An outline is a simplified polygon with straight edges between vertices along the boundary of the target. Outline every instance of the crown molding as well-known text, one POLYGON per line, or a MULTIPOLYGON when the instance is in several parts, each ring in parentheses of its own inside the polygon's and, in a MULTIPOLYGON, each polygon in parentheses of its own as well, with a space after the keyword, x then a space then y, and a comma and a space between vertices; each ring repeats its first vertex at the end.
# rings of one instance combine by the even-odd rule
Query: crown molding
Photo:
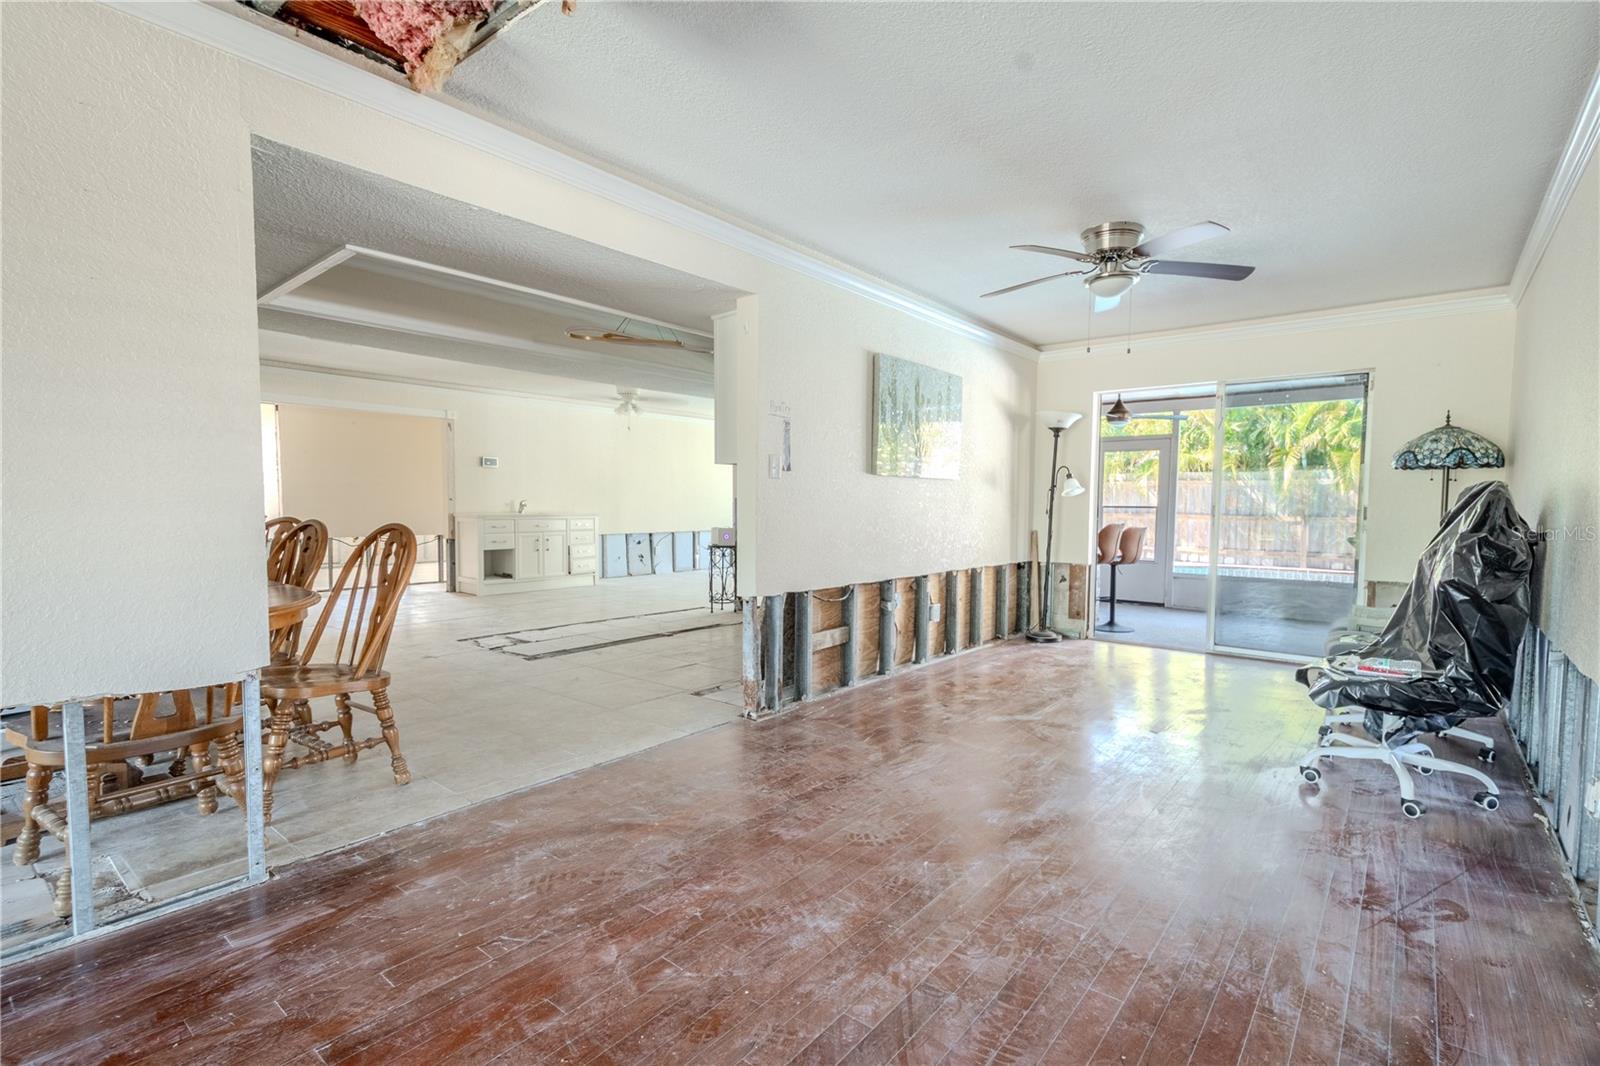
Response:
MULTIPOLYGON (((617 405, 610 400, 598 401, 511 388, 442 381, 386 372, 312 364, 263 356, 259 362, 262 367, 342 378, 379 382, 451 392, 462 392, 522 399, 557 405, 611 410, 617 405)), ((282 390, 271 390, 263 394, 263 402, 291 403, 426 414, 433 416, 456 417, 452 409, 406 409, 385 405, 367 405, 359 402, 295 396, 282 390)), ((682 412, 665 412, 642 407, 639 414, 647 417, 703 423, 713 421, 713 416, 682 412)))
MULTIPOLYGON (((1241 321, 1194 328, 1132 335, 1131 342, 1136 347, 1147 348, 1206 341, 1229 340, 1247 337, 1291 334, 1332 329, 1350 328, 1426 318, 1507 310, 1514 307, 1505 289, 1491 289, 1448 294, 1411 300, 1387 302, 1241 321)), ((1041 361, 1054 361, 1085 356, 1085 340, 1045 345, 1041 349, 1041 361)))
POLYGON ((863 273, 842 266, 664 194, 436 98, 417 93, 406 86, 276 32, 247 17, 192 0, 176 3, 147 3, 136 0, 102 0, 114 9, 314 88, 332 94, 698 235, 708 238, 765 261, 834 286, 945 329, 1030 359, 1037 359, 1040 349, 863 273))
POLYGON ((1567 140, 1514 269, 1509 288, 1510 298, 1514 304, 1519 303, 1532 279, 1592 155, 1600 134, 1600 69, 1597 69, 1567 140))

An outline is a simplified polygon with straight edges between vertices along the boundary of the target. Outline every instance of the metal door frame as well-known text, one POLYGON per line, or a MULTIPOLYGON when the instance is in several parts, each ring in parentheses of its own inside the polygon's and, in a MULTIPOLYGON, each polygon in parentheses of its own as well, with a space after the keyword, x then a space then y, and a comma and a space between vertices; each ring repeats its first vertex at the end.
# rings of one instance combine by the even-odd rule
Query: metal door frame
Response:
POLYGON ((1327 373, 1305 372, 1295 374, 1217 380, 1212 472, 1211 514, 1207 574, 1206 643, 1208 652, 1278 662, 1302 663, 1306 656, 1219 644, 1216 638, 1216 611, 1218 587, 1217 561, 1219 541, 1225 431, 1226 397, 1232 387, 1292 382, 1313 378, 1360 375, 1364 376, 1362 454, 1357 487, 1357 529, 1354 579, 1356 599, 1360 599, 1366 567, 1366 513, 1371 464, 1371 405, 1374 376, 1372 367, 1327 373))
MULTIPOLYGON (((1154 450, 1159 453, 1160 469, 1158 475, 1155 524, 1156 550, 1154 564, 1161 569, 1161 607, 1168 607, 1171 601, 1173 540, 1175 531, 1176 451, 1174 433, 1163 436, 1119 437, 1103 438, 1097 460, 1096 515, 1095 532, 1104 526, 1104 461, 1109 452, 1154 450)), ((1098 605, 1098 574, 1096 574, 1095 593, 1092 606, 1098 605)))

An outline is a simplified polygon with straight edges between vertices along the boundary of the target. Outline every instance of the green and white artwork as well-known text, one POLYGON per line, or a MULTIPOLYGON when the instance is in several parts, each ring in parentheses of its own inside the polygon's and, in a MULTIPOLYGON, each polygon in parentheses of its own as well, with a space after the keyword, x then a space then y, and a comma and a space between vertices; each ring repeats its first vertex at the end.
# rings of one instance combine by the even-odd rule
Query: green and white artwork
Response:
POLYGON ((884 354, 876 354, 875 363, 874 472, 879 475, 947 479, 959 479, 962 424, 962 380, 961 376, 884 354))

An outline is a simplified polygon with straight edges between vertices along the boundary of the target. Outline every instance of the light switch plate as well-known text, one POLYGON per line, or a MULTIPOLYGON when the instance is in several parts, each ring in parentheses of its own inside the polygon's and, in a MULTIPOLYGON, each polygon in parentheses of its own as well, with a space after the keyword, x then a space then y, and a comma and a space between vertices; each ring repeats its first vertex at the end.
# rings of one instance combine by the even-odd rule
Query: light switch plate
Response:
POLYGON ((778 480, 781 476, 781 470, 779 461, 779 457, 775 454, 769 454, 768 459, 768 470, 769 478, 778 480))

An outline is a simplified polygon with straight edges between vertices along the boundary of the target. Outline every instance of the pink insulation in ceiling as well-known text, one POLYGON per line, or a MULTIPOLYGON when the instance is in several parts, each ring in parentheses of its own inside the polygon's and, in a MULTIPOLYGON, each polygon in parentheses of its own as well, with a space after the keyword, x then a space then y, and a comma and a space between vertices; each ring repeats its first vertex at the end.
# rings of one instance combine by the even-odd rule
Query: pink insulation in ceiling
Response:
POLYGON ((401 55, 413 86, 425 92, 440 87, 465 51, 474 30, 495 7, 496 0, 353 0, 356 11, 378 37, 401 55))

